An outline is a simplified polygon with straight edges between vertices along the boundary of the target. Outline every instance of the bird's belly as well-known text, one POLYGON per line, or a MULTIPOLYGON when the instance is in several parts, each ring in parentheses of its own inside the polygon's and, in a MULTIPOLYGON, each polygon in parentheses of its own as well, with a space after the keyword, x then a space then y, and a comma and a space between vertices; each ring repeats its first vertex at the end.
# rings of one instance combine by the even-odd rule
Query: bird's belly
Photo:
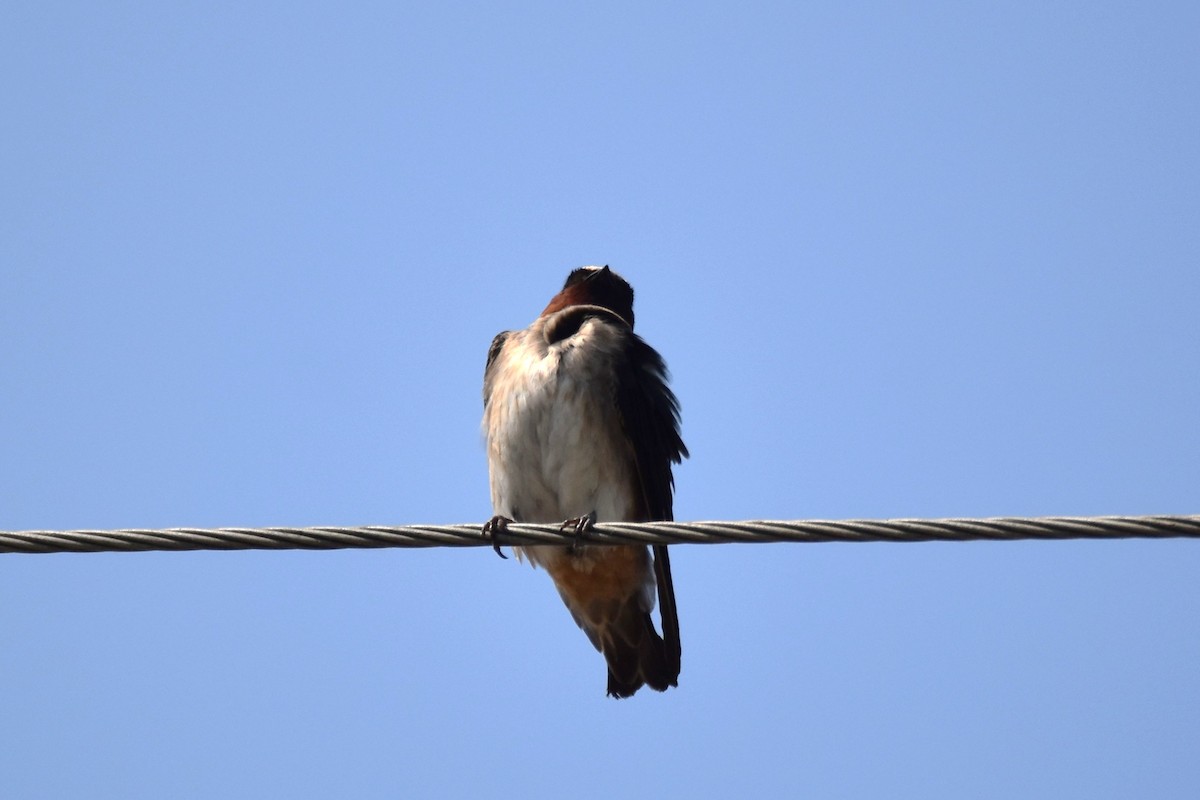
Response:
POLYGON ((628 520, 635 509, 633 491, 634 482, 632 462, 614 409, 604 407, 607 394, 562 376, 552 370, 542 374, 533 373, 524 384, 507 393, 502 406, 495 409, 488 444, 494 513, 524 522, 555 522, 592 513, 601 521, 628 520))

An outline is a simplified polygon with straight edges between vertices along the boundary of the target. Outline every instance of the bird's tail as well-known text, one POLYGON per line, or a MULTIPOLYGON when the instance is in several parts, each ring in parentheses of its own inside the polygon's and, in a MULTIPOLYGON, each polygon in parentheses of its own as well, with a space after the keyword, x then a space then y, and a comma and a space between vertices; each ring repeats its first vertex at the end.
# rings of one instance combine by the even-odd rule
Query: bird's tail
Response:
MULTIPOLYGON (((556 570, 555 582, 572 616, 594 645, 605 657, 608 668, 607 692, 610 696, 622 698, 631 696, 645 684, 658 692, 677 685, 680 666, 679 630, 669 566, 664 549, 655 548, 654 570, 663 621, 664 637, 657 633, 650 611, 654 602, 641 581, 624 584, 620 591, 615 591, 621 584, 615 581, 595 581, 605 570, 594 570, 588 576, 592 581, 580 580, 580 573, 562 574, 573 569, 556 570), (605 591, 595 591, 602 583, 605 591), (586 586, 592 591, 579 591, 586 586)), ((629 547, 628 557, 640 560, 646 573, 650 572, 644 547, 629 547)), ((626 556, 625 547, 613 547, 605 550, 605 555, 618 558, 626 556)))
POLYGON ((678 667, 672 668, 665 643, 655 630, 651 615, 640 607, 635 598, 630 598, 607 621, 599 633, 599 648, 605 657, 608 667, 607 694, 617 698, 629 697, 645 684, 658 692, 677 685, 678 667))

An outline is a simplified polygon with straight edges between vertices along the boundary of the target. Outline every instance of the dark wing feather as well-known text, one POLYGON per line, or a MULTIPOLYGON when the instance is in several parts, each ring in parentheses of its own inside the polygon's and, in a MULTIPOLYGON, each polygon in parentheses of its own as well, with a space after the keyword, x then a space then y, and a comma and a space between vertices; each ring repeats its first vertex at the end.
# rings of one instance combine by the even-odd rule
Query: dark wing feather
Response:
POLYGON ((668 554, 668 546, 656 544, 653 548, 654 569, 658 595, 667 674, 675 677, 670 681, 671 685, 676 685, 676 681, 681 669, 681 641, 678 615, 668 554))
POLYGON ((511 331, 503 331, 495 336, 489 348, 487 359, 485 367, 483 393, 484 405, 486 409, 490 397, 492 385, 492 368, 497 358, 511 331))
MULTIPOLYGON (((642 513, 638 521, 669 521, 673 519, 673 478, 671 466, 689 455, 680 435, 679 403, 667 383, 668 373, 664 360, 656 351, 630 330, 627 334, 626 352, 618 371, 616 395, 622 424, 632 446, 642 503, 642 513)), ((654 546, 654 567, 668 668, 671 675, 677 676, 680 668, 681 648, 679 625, 667 546, 654 546)))
POLYGON ((644 507, 642 521, 669 521, 673 519, 673 480, 671 464, 680 462, 689 455, 680 435, 679 403, 667 383, 668 371, 661 355, 630 330, 627 334, 625 358, 619 363, 617 379, 617 404, 625 432, 633 448, 644 507))

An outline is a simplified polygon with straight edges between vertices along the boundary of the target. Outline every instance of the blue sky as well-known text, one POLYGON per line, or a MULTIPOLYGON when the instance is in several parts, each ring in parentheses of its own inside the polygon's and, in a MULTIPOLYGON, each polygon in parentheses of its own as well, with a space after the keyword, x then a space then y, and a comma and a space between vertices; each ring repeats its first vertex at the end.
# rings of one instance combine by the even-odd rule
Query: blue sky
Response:
MULTIPOLYGON (((573 266, 609 263, 635 285, 639 329, 671 365, 692 459, 676 470, 678 519, 1196 513, 1200 479, 1200 9, 1188 3, 598 5, 253 5, 13 2, 0 15, 0 371, 0 529, 484 522, 490 512, 479 420, 483 361, 493 333, 529 323, 573 266)), ((562 607, 545 575, 479 550, 0 556, 0 796, 28 798, 97 797, 694 796, 746 793, 831 797, 1196 797, 1200 792, 1200 547, 1190 541, 677 547, 673 557, 685 655, 679 689, 618 702, 604 698, 604 666, 562 607)))

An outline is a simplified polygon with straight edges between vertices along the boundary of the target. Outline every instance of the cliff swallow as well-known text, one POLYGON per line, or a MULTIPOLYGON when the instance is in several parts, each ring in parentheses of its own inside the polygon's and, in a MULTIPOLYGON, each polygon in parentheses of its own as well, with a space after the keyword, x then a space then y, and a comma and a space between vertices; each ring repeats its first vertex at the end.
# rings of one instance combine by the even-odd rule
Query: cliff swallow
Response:
MULTIPOLYGON (((491 343, 484 378, 484 420, 494 518, 484 529, 485 535, 511 522, 560 522, 581 532, 592 522, 672 520, 673 484, 672 465, 688 455, 680 435, 679 404, 667 384, 667 369, 661 356, 633 332, 633 289, 607 266, 572 270, 563 287, 527 329, 500 333, 491 343)), ((638 546, 541 545, 514 548, 518 556, 547 570, 573 618, 608 662, 607 694, 620 698, 631 696, 644 684, 659 692, 677 684, 682 650, 667 548, 638 546), (663 632, 661 638, 651 618, 656 588, 663 632)))

